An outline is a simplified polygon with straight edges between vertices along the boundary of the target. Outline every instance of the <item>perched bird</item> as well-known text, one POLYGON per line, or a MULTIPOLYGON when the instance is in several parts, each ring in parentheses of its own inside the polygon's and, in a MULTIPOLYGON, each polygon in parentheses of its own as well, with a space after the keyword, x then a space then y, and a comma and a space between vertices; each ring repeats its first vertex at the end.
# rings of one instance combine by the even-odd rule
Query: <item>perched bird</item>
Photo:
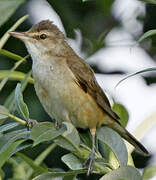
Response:
POLYGON ((106 96, 97 82, 95 78, 94 73, 90 66, 74 52, 72 48, 68 44, 65 37, 53 23, 48 20, 44 20, 35 25, 29 30, 25 32, 10 32, 10 36, 11 35, 22 40, 25 44, 30 55, 31 55, 33 62, 32 69, 35 82, 34 84, 36 93, 46 112, 60 124, 64 121, 70 122, 76 127, 85 129, 89 128, 90 132, 92 136, 92 149, 91 153, 85 163, 89 163, 88 174, 90 173, 93 165, 94 156, 95 150, 94 150, 96 130, 100 126, 104 125, 109 127, 116 131, 122 137, 134 146, 138 150, 144 154, 148 155, 148 152, 141 143, 140 143, 120 124, 119 119, 116 113, 112 111, 110 104, 106 96))

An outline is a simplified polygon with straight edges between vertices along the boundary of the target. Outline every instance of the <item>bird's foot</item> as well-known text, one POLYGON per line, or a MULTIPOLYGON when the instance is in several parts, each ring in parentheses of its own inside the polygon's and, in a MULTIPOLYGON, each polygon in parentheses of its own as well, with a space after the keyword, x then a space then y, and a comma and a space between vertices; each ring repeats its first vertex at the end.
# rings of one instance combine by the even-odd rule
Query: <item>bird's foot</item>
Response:
POLYGON ((56 121, 55 122, 55 127, 57 130, 61 128, 62 125, 56 121))
POLYGON ((27 124, 28 131, 30 127, 31 129, 35 124, 39 123, 37 121, 32 119, 28 119, 27 124))
POLYGON ((89 176, 91 172, 92 172, 94 159, 95 153, 92 151, 85 161, 84 160, 83 167, 84 167, 89 163, 87 174, 87 176, 89 176))

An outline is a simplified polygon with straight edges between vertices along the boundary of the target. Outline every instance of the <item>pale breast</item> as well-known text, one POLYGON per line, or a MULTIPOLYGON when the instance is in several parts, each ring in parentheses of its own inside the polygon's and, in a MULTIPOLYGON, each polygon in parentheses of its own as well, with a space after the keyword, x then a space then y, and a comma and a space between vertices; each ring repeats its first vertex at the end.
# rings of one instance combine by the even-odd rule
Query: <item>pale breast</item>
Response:
POLYGON ((98 106, 91 96, 83 91, 77 84, 75 81, 75 77, 68 67, 65 60, 58 61, 58 59, 50 60, 45 59, 48 60, 44 62, 36 62, 33 66, 33 74, 35 81, 35 89, 38 96, 42 104, 49 115, 54 118, 59 122, 65 121, 69 121, 73 123, 77 127, 86 128, 94 126, 100 122, 103 117, 103 112, 98 106))

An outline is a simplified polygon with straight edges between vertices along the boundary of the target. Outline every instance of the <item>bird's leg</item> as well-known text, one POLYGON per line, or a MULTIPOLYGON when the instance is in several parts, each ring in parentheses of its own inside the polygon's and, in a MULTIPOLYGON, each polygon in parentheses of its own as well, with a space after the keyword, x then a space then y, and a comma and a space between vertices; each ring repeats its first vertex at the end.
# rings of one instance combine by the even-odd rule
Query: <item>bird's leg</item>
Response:
POLYGON ((92 150, 90 154, 83 164, 83 166, 87 166, 85 165, 89 162, 88 170, 87 175, 88 176, 89 176, 92 170, 93 166, 94 159, 95 153, 95 140, 96 128, 94 128, 90 129, 90 130, 92 138, 92 150))

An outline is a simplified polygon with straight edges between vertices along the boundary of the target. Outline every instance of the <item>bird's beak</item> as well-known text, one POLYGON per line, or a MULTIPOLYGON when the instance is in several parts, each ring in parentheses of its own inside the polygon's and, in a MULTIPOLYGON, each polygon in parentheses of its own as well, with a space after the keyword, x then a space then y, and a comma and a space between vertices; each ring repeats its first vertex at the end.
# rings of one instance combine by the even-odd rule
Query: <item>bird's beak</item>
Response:
POLYGON ((10 33, 8 34, 19 39, 24 40, 28 40, 29 38, 28 34, 25 32, 18 32, 12 31, 7 33, 10 33))

